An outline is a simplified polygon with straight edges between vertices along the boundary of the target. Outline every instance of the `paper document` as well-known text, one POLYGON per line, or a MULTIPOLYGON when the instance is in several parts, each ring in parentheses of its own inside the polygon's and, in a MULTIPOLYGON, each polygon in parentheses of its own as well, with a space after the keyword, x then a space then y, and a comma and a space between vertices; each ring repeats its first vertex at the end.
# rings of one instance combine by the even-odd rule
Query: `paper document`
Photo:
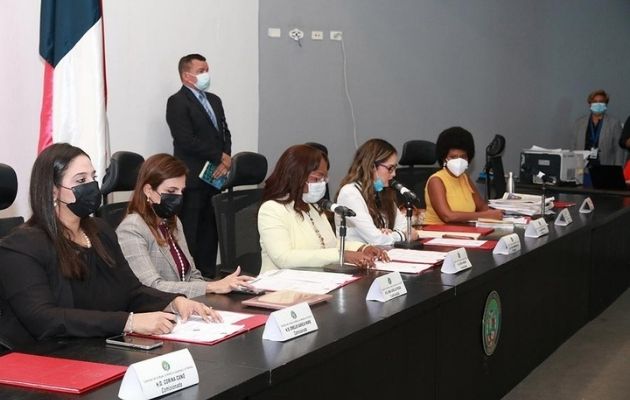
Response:
POLYGON ((318 294, 325 294, 359 278, 349 274, 325 272, 296 270, 288 269, 282 269, 267 272, 260 275, 249 283, 253 286, 258 289, 269 291, 288 290, 318 294))
POLYGON ((477 232, 467 232, 445 231, 433 231, 419 230, 418 235, 420 239, 433 238, 453 238, 474 239, 472 240, 478 239, 481 233, 477 232))
MULTIPOLYGON (((507 193, 500 199, 493 199, 489 200, 489 206, 495 209, 501 210, 507 213, 530 216, 540 214, 541 206, 541 196, 536 195, 522 194, 515 193, 512 199, 507 199, 507 193)), ((550 196, 545 198, 545 213, 552 213, 554 197, 550 196)))
POLYGON ((186 322, 182 322, 178 315, 176 325, 171 333, 162 335, 155 335, 155 337, 171 340, 193 342, 215 342, 242 330, 246 326, 238 324, 238 322, 253 316, 252 314, 239 313, 224 311, 217 311, 223 319, 223 323, 210 323, 205 321, 200 317, 196 315, 190 316, 186 322))
POLYGON ((428 251, 420 250, 400 249, 396 248, 390 250, 387 252, 390 260, 399 262, 419 264, 428 264, 432 265, 442 261, 447 256, 445 252, 428 251))
POLYGON ((445 246, 456 247, 480 247, 488 241, 482 240, 470 240, 454 239, 436 238, 431 240, 430 240, 425 243, 427 245, 445 246))
POLYGON ((412 273, 416 274, 428 269, 434 265, 432 264, 415 264, 403 262, 398 262, 394 261, 388 262, 377 261, 375 264, 375 269, 383 271, 387 271, 403 273, 412 273))

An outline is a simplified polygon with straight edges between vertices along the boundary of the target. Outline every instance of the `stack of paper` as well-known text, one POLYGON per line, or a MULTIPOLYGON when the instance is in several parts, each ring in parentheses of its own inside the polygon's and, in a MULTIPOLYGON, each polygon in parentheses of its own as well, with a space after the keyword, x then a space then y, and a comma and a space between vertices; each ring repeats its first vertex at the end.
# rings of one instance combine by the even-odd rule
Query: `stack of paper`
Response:
POLYGON ((386 271, 395 271, 403 273, 419 273, 443 261, 446 255, 445 252, 428 251, 404 249, 392 249, 387 252, 391 260, 390 262, 385 262, 377 261, 375 267, 376 269, 386 271))
MULTIPOLYGON (((541 196, 525 194, 513 194, 512 198, 508 199, 508 195, 507 193, 500 199, 493 199, 489 200, 489 206, 495 209, 501 210, 508 214, 526 215, 529 216, 540 214, 541 206, 541 196)), ((552 214, 553 203, 554 197, 545 197, 545 214, 552 214)))
POLYGON ((268 271, 260 275, 249 283, 257 289, 268 291, 289 290, 318 294, 325 294, 335 289, 345 285, 359 278, 349 274, 325 272, 309 271, 286 269, 279 269, 281 270, 268 271))

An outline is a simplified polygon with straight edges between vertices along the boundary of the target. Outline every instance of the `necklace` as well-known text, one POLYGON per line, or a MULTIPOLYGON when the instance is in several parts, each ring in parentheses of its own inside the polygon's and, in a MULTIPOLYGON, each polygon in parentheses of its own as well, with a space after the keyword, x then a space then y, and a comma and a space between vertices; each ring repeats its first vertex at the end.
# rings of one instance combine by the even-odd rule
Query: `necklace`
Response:
POLYGON ((92 245, 91 241, 86 233, 82 230, 80 232, 82 235, 85 243, 85 247, 90 248, 92 247, 92 245))
POLYGON ((315 224, 310 214, 310 207, 309 205, 309 210, 307 213, 308 217, 312 224, 316 234, 318 236, 322 250, 323 249, 325 248, 325 241, 319 230, 315 224))
POLYGON ((185 282, 185 268, 183 259, 181 254, 177 246, 176 245, 174 240, 167 225, 165 224, 161 225, 165 228, 166 235, 165 235, 169 244, 169 245, 174 251, 176 255, 179 262, 179 266, 181 270, 181 280, 185 282))

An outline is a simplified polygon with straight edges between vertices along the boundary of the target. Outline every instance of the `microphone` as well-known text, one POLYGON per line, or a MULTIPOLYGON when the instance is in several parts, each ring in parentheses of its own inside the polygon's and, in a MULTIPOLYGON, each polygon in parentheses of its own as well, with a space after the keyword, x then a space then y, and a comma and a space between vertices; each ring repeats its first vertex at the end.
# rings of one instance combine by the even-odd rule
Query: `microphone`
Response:
POLYGON ((321 208, 325 210, 330 211, 339 215, 343 216, 352 217, 356 216, 356 213, 352 210, 344 206, 339 205, 329 200, 323 199, 318 203, 321 208))
POLYGON ((391 180, 390 182, 390 186, 397 190, 399 193, 409 200, 413 201, 417 200, 417 195, 412 191, 407 188, 397 181, 395 180, 391 180))

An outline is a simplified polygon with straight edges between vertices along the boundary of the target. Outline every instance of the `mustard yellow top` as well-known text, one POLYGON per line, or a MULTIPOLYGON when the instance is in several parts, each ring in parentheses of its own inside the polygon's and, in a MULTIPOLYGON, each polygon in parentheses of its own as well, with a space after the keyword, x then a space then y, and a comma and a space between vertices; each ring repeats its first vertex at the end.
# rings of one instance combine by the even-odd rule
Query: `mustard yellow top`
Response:
POLYGON ((428 184, 431 179, 439 178, 445 186, 447 203, 451 210, 459 212, 472 212, 476 211, 476 207, 473 196, 473 190, 470 185, 468 177, 465 173, 457 177, 452 176, 445 167, 443 169, 430 176, 425 187, 424 193, 426 205, 426 211, 423 223, 428 225, 439 224, 444 224, 431 204, 430 197, 428 193, 428 184))

